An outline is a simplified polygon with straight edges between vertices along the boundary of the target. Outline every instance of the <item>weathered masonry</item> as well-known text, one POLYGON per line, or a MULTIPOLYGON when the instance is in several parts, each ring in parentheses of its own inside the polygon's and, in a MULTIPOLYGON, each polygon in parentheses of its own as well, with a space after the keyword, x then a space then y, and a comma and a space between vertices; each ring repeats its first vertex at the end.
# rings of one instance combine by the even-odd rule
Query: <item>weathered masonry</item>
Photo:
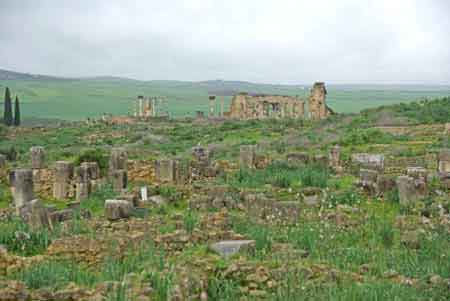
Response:
MULTIPOLYGON (((305 105, 306 101, 296 96, 262 95, 249 95, 245 92, 234 96, 231 103, 230 111, 224 113, 224 117, 239 119, 253 119, 276 118, 305 118, 305 105)), ((311 94, 308 99, 308 118, 315 120, 324 119, 334 112, 326 105, 326 99, 327 91, 324 83, 318 82, 313 85, 311 90, 311 94)), ((211 113, 208 115, 211 117, 211 113)))
POLYGON ((231 118, 242 119, 252 119, 275 118, 303 118, 304 114, 304 101, 296 97, 286 96, 262 95, 252 96, 242 93, 233 97, 230 109, 230 111, 225 115, 231 118))
POLYGON ((167 100, 163 97, 145 97, 141 95, 137 97, 135 111, 135 117, 140 118, 145 118, 156 117, 161 116, 167 114, 162 111, 163 107, 163 103, 167 100))

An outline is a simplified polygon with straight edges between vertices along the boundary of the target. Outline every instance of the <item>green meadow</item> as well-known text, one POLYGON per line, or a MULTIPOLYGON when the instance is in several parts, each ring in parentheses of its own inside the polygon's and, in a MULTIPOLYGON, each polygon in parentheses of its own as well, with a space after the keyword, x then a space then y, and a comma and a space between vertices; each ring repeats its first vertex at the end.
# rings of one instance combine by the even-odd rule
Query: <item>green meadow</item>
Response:
MULTIPOLYGON (((69 79, 51 79, 37 77, 37 79, 26 79, 0 80, 0 92, 7 86, 12 90, 13 95, 18 95, 22 104, 22 114, 25 118, 79 120, 89 117, 98 117, 105 113, 120 115, 133 114, 136 95, 157 96, 163 96, 167 99, 166 104, 160 109, 175 117, 192 116, 198 110, 207 111, 208 107, 207 97, 209 93, 218 94, 222 91, 227 91, 226 95, 238 92, 262 93, 284 95, 298 95, 305 98, 308 94, 309 87, 305 86, 272 85, 241 82, 218 81, 196 82, 164 81, 139 81, 127 79, 115 78, 69 79)), ((390 85, 328 85, 328 102, 331 108, 337 112, 357 112, 363 109, 403 102, 408 102, 427 98, 431 99, 450 95, 450 86, 390 85)), ((232 96, 225 96, 225 109, 227 110, 232 96)))

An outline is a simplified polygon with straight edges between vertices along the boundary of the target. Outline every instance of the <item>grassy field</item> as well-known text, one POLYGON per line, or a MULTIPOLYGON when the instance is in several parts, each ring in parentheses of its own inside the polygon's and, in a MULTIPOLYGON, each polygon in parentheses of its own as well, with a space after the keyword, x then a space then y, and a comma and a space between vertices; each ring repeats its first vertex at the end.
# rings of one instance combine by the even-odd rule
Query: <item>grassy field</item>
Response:
MULTIPOLYGON (((144 185, 163 200, 163 204, 141 203, 133 218, 107 222, 104 207, 105 200, 119 198, 120 194, 106 183, 82 202, 72 218, 51 228, 35 228, 10 215, 12 198, 6 175, 0 176, 0 243, 7 251, 1 253, 3 262, 19 262, 0 269, 0 300, 21 300, 17 298, 1 299, 8 292, 20 290, 20 295, 41 293, 39 300, 62 300, 61 296, 76 296, 69 300, 99 300, 79 297, 81 293, 94 290, 107 300, 199 300, 203 299, 224 301, 247 300, 295 301, 300 300, 370 300, 449 300, 450 266, 450 188, 433 176, 426 184, 428 193, 424 199, 401 204, 396 187, 386 187, 381 196, 355 186, 359 167, 351 165, 350 156, 355 153, 383 153, 386 159, 383 177, 393 181, 413 163, 427 168, 431 175, 438 162, 432 157, 444 148, 450 148, 444 123, 450 122, 450 97, 432 101, 382 107, 350 116, 336 115, 320 122, 287 119, 210 122, 203 123, 190 120, 158 120, 133 124, 128 126, 78 123, 46 128, 0 127, 0 153, 7 155, 9 168, 30 166, 30 146, 37 145, 45 146, 48 166, 52 168, 55 161, 66 160, 78 167, 82 161, 97 161, 103 173, 107 174, 111 147, 126 147, 130 160, 136 160, 146 170, 153 170, 155 160, 165 158, 192 159, 192 146, 201 145, 213 150, 210 160, 225 163, 228 168, 213 178, 201 178, 185 185, 158 183, 152 179, 132 178, 130 171, 129 193, 144 185), (255 240, 253 251, 243 252, 230 257, 220 256, 209 249, 210 244, 229 237, 255 240), (266 167, 255 169, 239 168, 240 146, 258 144, 257 155, 271 160, 266 167), (341 145, 341 172, 337 173, 325 165, 311 162, 316 155, 326 155, 335 144, 341 145), (277 216, 271 207, 264 208, 272 214, 260 214, 250 203, 267 203, 279 206, 296 204, 300 214, 277 216), (394 134, 378 128, 380 116, 388 116, 392 123, 408 121, 410 125, 406 133, 394 134), (287 159, 289 154, 301 152, 308 156, 310 163, 296 164, 287 159), (310 191, 323 191, 319 200, 311 205, 302 195, 310 191), (196 208, 201 200, 211 200, 211 206, 196 208), (82 212, 88 213, 89 219, 83 218, 82 212)), ((67 210, 69 200, 54 199, 51 190, 36 193, 45 205, 67 210)))
MULTIPOLYGON (((207 111, 208 104, 207 99, 208 92, 227 91, 241 91, 273 94, 298 95, 306 97, 310 87, 254 84, 242 82, 227 82, 219 81, 197 82, 157 81, 148 82, 123 79, 108 78, 86 79, 57 79, 39 78, 33 79, 0 80, 0 92, 7 86, 12 90, 13 95, 18 95, 22 102, 22 115, 26 118, 51 118, 69 120, 80 120, 89 117, 97 117, 104 113, 110 113, 116 115, 125 115, 133 112, 134 101, 138 95, 159 96, 166 96, 168 101, 163 110, 168 112, 173 116, 180 116, 193 115, 196 110, 207 111)), ((388 85, 337 85, 328 87, 329 94, 328 101, 330 106, 337 112, 357 112, 363 109, 396 103, 412 101, 428 97, 432 98, 450 95, 450 86, 410 86, 388 85)), ((225 100, 228 108, 231 97, 227 96, 225 100)))

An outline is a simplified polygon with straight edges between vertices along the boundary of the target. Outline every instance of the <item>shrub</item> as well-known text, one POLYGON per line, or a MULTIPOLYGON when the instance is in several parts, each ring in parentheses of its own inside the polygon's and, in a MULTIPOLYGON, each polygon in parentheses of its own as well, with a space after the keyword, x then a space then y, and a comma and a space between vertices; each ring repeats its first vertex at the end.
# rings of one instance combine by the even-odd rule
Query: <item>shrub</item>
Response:
POLYGON ((372 128, 366 129, 357 128, 353 128, 346 133, 339 143, 345 146, 358 145, 362 145, 371 143, 374 144, 388 144, 392 142, 395 138, 393 135, 383 132, 377 129, 372 128))
POLYGON ((100 149, 101 148, 98 148, 94 149, 90 149, 82 151, 75 159, 75 165, 79 166, 81 163, 86 162, 97 162, 99 166, 102 173, 103 174, 105 174, 108 167, 108 158, 104 150, 100 149))
POLYGON ((7 160, 12 161, 16 161, 18 153, 15 147, 13 146, 12 146, 8 148, 4 148, 0 149, 0 154, 2 154, 6 156, 7 160))
POLYGON ((445 98, 431 100, 425 99, 421 101, 417 102, 413 102, 408 104, 401 103, 393 106, 393 109, 398 115, 408 117, 406 118, 412 119, 420 123, 441 123, 450 122, 450 97, 443 97, 445 98))

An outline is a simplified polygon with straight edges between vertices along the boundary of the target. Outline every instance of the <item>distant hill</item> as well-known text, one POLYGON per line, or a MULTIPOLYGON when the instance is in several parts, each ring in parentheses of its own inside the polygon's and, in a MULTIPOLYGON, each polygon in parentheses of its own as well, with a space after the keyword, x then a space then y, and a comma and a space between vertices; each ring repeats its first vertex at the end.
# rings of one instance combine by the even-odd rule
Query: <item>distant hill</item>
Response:
MULTIPOLYGON (((158 80, 144 81, 126 78, 109 76, 102 76, 79 78, 68 78, 15 72, 0 69, 0 104, 2 103, 5 88, 9 87, 13 96, 18 95, 22 104, 22 114, 24 118, 56 119, 65 120, 81 120, 87 117, 98 117, 105 113, 120 115, 132 114, 135 109, 135 102, 137 95, 154 96, 163 96, 168 100, 160 108, 162 112, 168 112, 173 116, 194 116, 196 111, 209 111, 208 95, 224 96, 226 110, 228 109, 233 95, 242 92, 251 94, 296 95, 305 98, 309 95, 309 85, 289 85, 261 84, 242 81, 212 80, 198 82, 169 80, 158 80)), ((327 103, 335 112, 357 112, 363 109, 403 102, 408 102, 425 98, 434 98, 446 96, 450 96, 450 86, 409 85, 327 85, 328 94, 327 103)), ((3 109, 0 105, 0 117, 3 109)))
MULTIPOLYGON (((40 75, 25 73, 16 72, 7 70, 0 69, 0 80, 55 80, 59 77, 48 76, 44 75, 40 75)), ((59 78, 59 79, 63 79, 61 78, 59 78)))
POLYGON ((61 77, 26 73, 24 73, 0 69, 0 80, 33 80, 38 81, 49 80, 82 81, 97 82, 122 83, 126 82, 130 83, 134 82, 137 84, 149 84, 153 86, 176 87, 188 86, 197 88, 208 91, 209 94, 213 94, 221 96, 231 96, 241 92, 246 92, 250 94, 255 94, 264 93, 268 91, 284 93, 288 90, 304 90, 306 86, 286 85, 262 84, 240 81, 212 80, 195 82, 170 80, 159 80, 143 81, 130 78, 113 76, 74 77, 61 77))

